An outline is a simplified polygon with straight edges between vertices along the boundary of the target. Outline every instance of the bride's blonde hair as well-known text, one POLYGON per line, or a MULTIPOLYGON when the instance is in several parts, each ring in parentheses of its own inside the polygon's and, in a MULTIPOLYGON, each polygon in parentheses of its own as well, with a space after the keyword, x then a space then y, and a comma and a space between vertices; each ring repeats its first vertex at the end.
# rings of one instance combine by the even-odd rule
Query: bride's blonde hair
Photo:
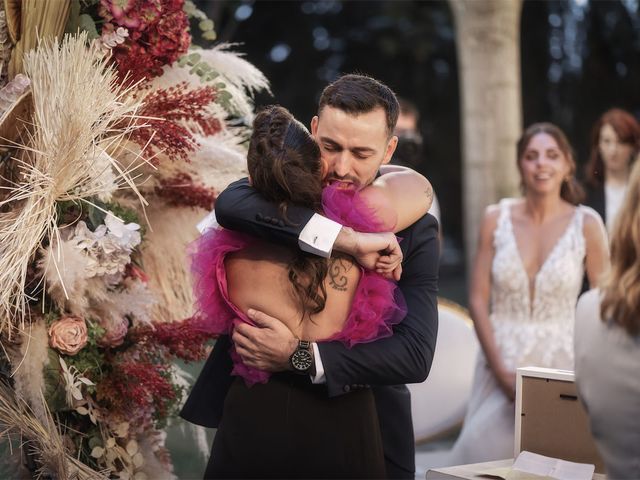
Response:
POLYGON ((610 273, 603 287, 603 300, 601 306, 601 315, 604 321, 611 321, 625 328, 630 335, 640 334, 640 162, 635 162, 630 176, 626 195, 615 222, 611 243, 611 268, 610 273))

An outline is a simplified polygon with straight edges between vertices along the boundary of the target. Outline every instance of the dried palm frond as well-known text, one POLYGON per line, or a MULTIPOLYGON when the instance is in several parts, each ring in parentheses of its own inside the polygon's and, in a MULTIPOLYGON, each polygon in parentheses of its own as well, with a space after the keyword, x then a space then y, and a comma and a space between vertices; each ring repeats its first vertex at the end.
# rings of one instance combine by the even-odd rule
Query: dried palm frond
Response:
POLYGON ((70 5, 70 0, 22 0, 20 7, 20 36, 15 45, 9 65, 9 74, 10 78, 24 71, 24 55, 36 48, 40 39, 58 38, 63 32, 69 15, 70 5))
MULTIPOLYGON (((0 118, 0 143, 7 144, 11 142, 15 142, 19 137, 21 132, 27 127, 27 122, 31 114, 32 100, 31 91, 27 90, 13 103, 9 109, 3 112, 0 118)), ((6 147, 0 146, 0 149, 6 150, 6 147)))
MULTIPOLYGON (((4 383, 0 382, 0 438, 19 439, 22 445, 22 450, 33 457, 39 466, 35 478, 58 478, 84 480, 107 479, 106 472, 97 472, 68 454, 65 449, 63 439, 49 411, 43 396, 39 397, 46 415, 45 421, 40 421, 33 413, 30 407, 22 398, 18 397, 13 389, 4 383)), ((16 452, 19 456, 22 452, 16 452)))
POLYGON ((14 44, 18 42, 20 35, 21 4, 21 0, 4 0, 4 9, 6 13, 6 17, 7 29, 12 42, 14 44))
MULTIPOLYGON (((56 39, 41 42, 38 48, 25 55, 25 70, 32 82, 33 108, 32 124, 19 145, 20 153, 14 160, 20 172, 20 179, 5 187, 9 195, 0 202, 0 207, 8 213, 0 213, 0 331, 9 330, 17 323, 23 323, 27 312, 24 288, 29 261, 45 238, 59 239, 56 214, 56 201, 85 201, 89 198, 103 194, 114 186, 100 184, 101 173, 92 167, 94 158, 102 151, 115 152, 134 127, 135 115, 138 105, 132 98, 130 91, 119 85, 115 71, 107 66, 107 61, 96 44, 88 45, 86 32, 75 36, 65 36, 61 43, 56 39), (117 129, 113 125, 125 125, 117 129)), ((131 167, 124 167, 117 162, 115 154, 109 157, 110 166, 116 173, 118 184, 131 190, 145 204, 131 177, 131 167)))
POLYGON ((10 61, 13 45, 7 22, 7 14, 5 10, 0 7, 0 85, 4 85, 7 79, 8 67, 10 61))

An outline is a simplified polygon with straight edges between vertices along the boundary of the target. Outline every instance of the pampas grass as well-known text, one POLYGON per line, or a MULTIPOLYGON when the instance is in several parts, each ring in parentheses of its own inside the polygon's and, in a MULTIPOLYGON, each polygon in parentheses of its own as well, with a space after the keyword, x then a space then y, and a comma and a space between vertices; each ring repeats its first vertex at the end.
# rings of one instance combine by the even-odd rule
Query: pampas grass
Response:
POLYGON ((222 43, 211 49, 198 50, 203 60, 211 66, 221 76, 221 80, 225 83, 225 90, 231 94, 231 104, 241 117, 253 118, 253 103, 251 99, 254 93, 264 90, 270 93, 269 83, 263 73, 252 64, 242 58, 241 54, 229 50, 235 45, 228 43, 222 43))
POLYGON ((41 392, 45 390, 44 367, 49 363, 48 352, 48 334, 44 319, 40 319, 30 324, 27 330, 21 332, 19 339, 20 345, 20 350, 14 353, 10 360, 14 368, 13 379, 16 393, 30 405, 36 418, 42 422, 46 422, 46 412, 40 398, 41 392))
MULTIPOLYGON (((107 66, 107 60, 96 43, 88 45, 86 32, 75 36, 66 36, 60 44, 57 39, 41 42, 38 48, 26 54, 24 60, 25 71, 31 80, 33 99, 33 122, 25 140, 20 145, 20 155, 14 159, 21 173, 21 180, 6 187, 10 195, 0 204, 3 209, 10 208, 12 212, 0 215, 0 332, 11 331, 16 324, 23 325, 27 312, 24 288, 29 262, 45 238, 59 239, 55 207, 58 201, 88 201, 89 197, 98 196, 112 189, 112 185, 101 186, 99 179, 100 175, 92 166, 92 160, 103 150, 111 153, 118 150, 122 141, 131 130, 138 104, 132 98, 129 91, 118 84, 115 71, 107 66), (120 130, 113 127, 118 124, 125 124, 120 130)), ((130 174, 113 158, 116 154, 108 157, 119 184, 128 186, 143 201, 130 174)))
POLYGON ((196 151, 189 156, 189 163, 183 163, 167 161, 162 161, 145 184, 138 187, 147 195, 153 194, 156 188, 161 185, 161 180, 167 178, 173 178, 182 173, 186 173, 203 185, 212 189, 219 193, 225 189, 231 182, 247 176, 248 172, 246 166, 246 149, 241 145, 237 144, 237 138, 225 129, 214 136, 193 135, 199 146, 196 151))
MULTIPOLYGON (((256 92, 264 90, 270 93, 269 83, 264 74, 253 65, 241 57, 240 53, 230 51, 234 44, 224 43, 210 49, 197 49, 190 52, 199 54, 202 61, 208 64, 220 76, 215 78, 214 83, 221 82, 225 83, 225 90, 231 95, 230 104, 237 114, 248 119, 253 119, 253 96, 256 92)), ((197 74, 190 73, 191 67, 187 66, 181 67, 177 62, 172 65, 163 67, 164 73, 153 80, 152 85, 158 88, 164 88, 186 80, 193 88, 205 85, 197 74)), ((224 118, 225 114, 217 117, 224 118)))
POLYGON ((146 240, 149 247, 141 250, 143 267, 149 278, 148 288, 154 293, 158 302, 153 309, 152 319, 159 321, 173 321, 187 318, 193 315, 193 301, 191 281, 191 277, 188 266, 189 262, 186 251, 186 247, 189 243, 197 238, 199 234, 195 227, 198 221, 206 214, 205 210, 167 206, 159 198, 148 210, 148 218, 154 230, 147 233, 146 240))
POLYGON ((63 479, 92 480, 107 479, 106 472, 96 472, 71 456, 65 450, 63 440, 47 407, 44 397, 40 396, 39 402, 43 405, 46 416, 44 421, 39 420, 25 401, 15 394, 14 390, 4 383, 0 383, 0 438, 15 439, 21 439, 21 451, 13 454, 21 456, 23 450, 34 456, 40 466, 36 474, 36 478, 59 478, 63 479))

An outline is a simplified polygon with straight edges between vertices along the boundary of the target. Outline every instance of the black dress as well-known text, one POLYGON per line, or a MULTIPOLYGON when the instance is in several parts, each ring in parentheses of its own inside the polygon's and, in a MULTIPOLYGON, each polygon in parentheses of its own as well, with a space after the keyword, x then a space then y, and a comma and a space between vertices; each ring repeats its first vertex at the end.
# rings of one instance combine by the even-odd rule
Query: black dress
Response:
POLYGON ((357 389, 346 395, 328 397, 325 385, 313 385, 308 377, 289 373, 274 374, 267 383, 247 387, 241 378, 236 378, 226 396, 221 423, 216 434, 205 474, 206 479, 236 478, 385 478, 385 468, 381 436, 373 394, 369 388, 357 389))

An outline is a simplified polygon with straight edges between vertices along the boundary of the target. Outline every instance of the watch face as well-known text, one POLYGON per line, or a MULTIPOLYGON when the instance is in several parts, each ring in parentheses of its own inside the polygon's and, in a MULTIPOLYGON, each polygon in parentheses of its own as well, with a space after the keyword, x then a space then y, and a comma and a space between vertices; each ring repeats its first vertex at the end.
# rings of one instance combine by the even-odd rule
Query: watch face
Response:
POLYGON ((308 350, 300 349, 295 351, 291 358, 291 363, 294 368, 299 371, 306 371, 311 367, 312 363, 312 355, 308 350))

